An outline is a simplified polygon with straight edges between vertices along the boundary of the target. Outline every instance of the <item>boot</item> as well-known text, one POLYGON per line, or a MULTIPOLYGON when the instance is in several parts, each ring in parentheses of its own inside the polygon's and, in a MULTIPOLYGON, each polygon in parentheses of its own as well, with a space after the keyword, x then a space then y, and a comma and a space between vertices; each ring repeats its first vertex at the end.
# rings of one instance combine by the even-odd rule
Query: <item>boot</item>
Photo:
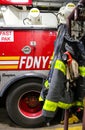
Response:
MULTIPOLYGON (((71 117, 69 117, 68 123, 70 124, 79 123, 80 121, 76 115, 74 114, 72 114, 71 117)), ((64 120, 59 123, 64 124, 64 120)))

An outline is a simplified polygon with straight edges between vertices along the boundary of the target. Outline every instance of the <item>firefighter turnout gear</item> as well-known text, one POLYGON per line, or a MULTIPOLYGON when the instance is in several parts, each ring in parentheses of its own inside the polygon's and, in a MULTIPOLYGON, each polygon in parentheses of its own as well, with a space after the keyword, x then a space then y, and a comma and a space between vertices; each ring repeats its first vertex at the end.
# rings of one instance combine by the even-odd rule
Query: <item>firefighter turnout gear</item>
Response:
MULTIPOLYGON (((64 33, 62 40, 61 45, 57 46, 58 50, 58 52, 56 48, 57 53, 55 52, 54 51, 54 56, 53 61, 54 61, 53 65, 51 69, 52 69, 51 78, 50 83, 49 80, 45 81, 44 87, 46 88, 47 92, 44 98, 44 103, 42 111, 43 116, 49 119, 50 117, 50 119, 54 117, 58 109, 58 108, 67 109, 68 109, 74 106, 83 106, 83 98, 85 94, 85 59, 85 51, 84 42, 80 41, 76 41, 71 38, 67 38, 71 36, 67 35, 67 29, 65 29, 66 33, 64 33), (64 60, 63 58, 63 54, 67 54, 67 60, 64 60), (69 55, 69 51, 70 53, 72 55, 69 55), (77 51, 77 55, 76 57, 76 53, 77 51), (81 43, 81 47, 80 45, 81 43), (69 61, 70 59, 70 63, 69 61)), ((74 119, 74 115, 69 121, 71 122, 72 119, 74 119)), ((66 27, 65 25, 62 26, 66 27)), ((60 34, 60 29, 59 32, 60 34)), ((74 120, 73 122, 75 122, 74 120)), ((58 40, 58 37, 57 38, 58 40)), ((42 91, 41 92, 42 94, 42 91)))
MULTIPOLYGON (((48 122, 54 117, 58 109, 59 108, 64 109, 68 109, 74 106, 83 106, 83 100, 85 93, 85 46, 84 44, 85 40, 84 41, 81 39, 85 39, 85 37, 85 36, 79 40, 76 40, 70 37, 70 35, 69 35, 67 26, 65 23, 67 22, 60 22, 58 28, 58 34, 57 38, 55 42, 53 59, 51 65, 50 71, 49 72, 48 77, 44 83, 43 86, 40 96, 42 100, 43 98, 44 104, 42 110, 42 114, 45 118, 46 116, 46 122, 48 118, 48 122)), ((71 119, 69 119, 70 121, 71 123, 73 118, 74 119, 75 116, 73 115, 71 119)), ((62 21, 62 17, 60 20, 62 21)), ((67 18, 63 19, 66 20, 66 19, 67 18)), ((75 122, 77 121, 72 121, 75 122)), ((63 15, 62 16, 63 18, 63 15)))
POLYGON ((43 84, 42 90, 39 97, 39 101, 44 101, 48 92, 49 87, 49 83, 48 80, 45 80, 43 84))
MULTIPOLYGON (((52 68, 51 68, 52 70, 51 76, 51 80, 49 84, 49 77, 48 79, 49 87, 47 95, 44 103, 43 110, 43 115, 46 117, 54 117, 54 116, 56 112, 58 107, 65 109, 67 109, 74 105, 73 100, 73 94, 71 90, 70 89, 68 90, 66 86, 66 75, 67 67, 66 63, 62 60, 62 52, 61 52, 64 41, 64 37, 65 33, 67 30, 67 29, 66 25, 62 24, 59 27, 58 36, 56 41, 55 44, 56 49, 54 49, 54 54, 53 63, 54 61, 52 68), (63 31, 62 29, 63 26, 63 31)), ((45 85, 44 86, 46 89, 45 85)), ((41 93, 42 95, 42 90, 41 93)))
POLYGON ((79 62, 79 74, 80 74, 77 84, 77 88, 78 86, 77 90, 77 94, 80 101, 82 100, 83 97, 84 99, 85 93, 85 36, 84 34, 83 39, 81 37, 80 44, 78 44, 79 52, 80 52, 79 59, 78 64, 79 62))
POLYGON ((54 69, 51 81, 49 90, 47 95, 46 98, 43 108, 43 115, 45 116, 54 117, 56 111, 58 107, 65 109, 67 109, 74 105, 73 100, 73 95, 71 91, 67 90, 65 83, 66 79, 66 69, 67 71, 66 67, 67 68, 65 63, 60 59, 57 59, 55 63, 54 69), (48 114, 49 112, 49 116, 48 114))
MULTIPOLYGON (((80 122, 80 121, 76 115, 72 114, 68 121, 69 124, 72 124, 80 122)), ((64 120, 59 123, 64 124, 64 120)))
POLYGON ((60 24, 62 25, 58 26, 58 35, 55 37, 57 37, 54 43, 54 49, 52 57, 51 61, 52 59, 51 66, 47 79, 43 82, 43 86, 40 94, 39 101, 44 101, 48 92, 49 86, 49 85, 51 82, 52 75, 54 70, 54 67, 56 60, 57 59, 62 47, 62 41, 64 41, 64 36, 67 29, 66 25, 64 24, 60 24))

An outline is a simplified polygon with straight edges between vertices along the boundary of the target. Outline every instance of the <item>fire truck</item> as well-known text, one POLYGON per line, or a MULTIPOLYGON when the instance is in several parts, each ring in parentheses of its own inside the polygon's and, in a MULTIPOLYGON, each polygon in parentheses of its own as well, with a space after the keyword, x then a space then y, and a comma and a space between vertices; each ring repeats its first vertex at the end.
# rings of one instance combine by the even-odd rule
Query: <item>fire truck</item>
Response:
POLYGON ((57 19, 56 15, 58 10, 62 5, 63 4, 63 0, 59 3, 59 1, 54 0, 50 0, 50 2, 47 0, 38 1, 26 0, 0 0, 0 97, 1 101, 3 101, 6 107, 7 112, 12 121, 19 125, 19 126, 26 127, 34 127, 42 125, 44 121, 43 117, 42 116, 42 105, 38 100, 42 86, 43 80, 47 77, 51 62, 51 56, 53 51, 54 45, 54 43, 57 37, 57 19))

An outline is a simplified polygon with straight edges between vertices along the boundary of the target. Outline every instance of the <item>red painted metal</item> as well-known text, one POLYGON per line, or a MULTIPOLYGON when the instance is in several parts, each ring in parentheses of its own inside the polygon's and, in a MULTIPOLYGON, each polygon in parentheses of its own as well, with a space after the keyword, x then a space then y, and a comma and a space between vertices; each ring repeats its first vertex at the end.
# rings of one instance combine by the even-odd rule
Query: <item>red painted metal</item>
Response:
MULTIPOLYGON (((6 30, 4 31, 0 31, 0 67, 1 65, 4 66, 0 70, 4 70, 4 67, 6 71, 6 65, 8 65, 12 66, 14 64, 6 64, 5 60, 6 61, 8 60, 7 57, 11 58, 12 56, 11 62, 15 61, 17 62, 16 67, 14 70, 48 70, 49 69, 50 61, 54 46, 54 42, 56 38, 56 31, 52 30, 10 30, 6 30), (32 51, 28 54, 26 54, 22 51, 24 47, 25 47, 28 46, 31 50, 32 51), (31 45, 31 42, 35 42, 36 44, 35 46, 31 45), (15 55, 18 58, 14 59, 15 55), (2 62, 4 57, 4 63, 1 62, 1 60, 2 62)), ((14 68, 10 69, 7 68, 7 70, 13 70, 13 69, 14 68)), ((9 68, 11 68, 10 66, 9 68)))
POLYGON ((32 0, 0 0, 0 4, 3 5, 17 5, 15 4, 20 5, 32 5, 32 0))
POLYGON ((41 116, 42 112, 42 106, 38 99, 39 95, 39 93, 37 92, 29 92, 25 94, 24 94, 19 101, 18 106, 20 113, 26 117, 31 118, 36 118, 40 116, 41 116))

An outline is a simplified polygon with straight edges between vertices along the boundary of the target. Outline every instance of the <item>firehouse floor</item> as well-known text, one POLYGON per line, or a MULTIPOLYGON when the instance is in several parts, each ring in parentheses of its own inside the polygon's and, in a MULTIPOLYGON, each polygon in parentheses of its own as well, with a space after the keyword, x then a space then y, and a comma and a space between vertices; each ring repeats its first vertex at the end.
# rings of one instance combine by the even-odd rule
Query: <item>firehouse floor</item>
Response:
MULTIPOLYGON (((42 129, 47 130, 64 130, 64 125, 59 125, 61 124, 55 125, 53 125, 48 127, 34 128, 21 128, 13 123, 9 118, 7 113, 5 109, 4 108, 0 108, 0 130, 6 130, 4 129, 9 130, 44 130, 42 129)), ((82 130, 82 124, 80 123, 72 125, 71 126, 70 124, 68 130, 82 130)))
MULTIPOLYGON (((44 130, 64 130, 64 126, 62 125, 54 125, 56 126, 45 127, 44 130)), ((68 130, 82 130, 82 127, 81 122, 80 124, 76 124, 72 125, 69 126, 68 130)), ((40 129, 35 129, 38 130, 43 130, 43 128, 38 128, 40 129)))

